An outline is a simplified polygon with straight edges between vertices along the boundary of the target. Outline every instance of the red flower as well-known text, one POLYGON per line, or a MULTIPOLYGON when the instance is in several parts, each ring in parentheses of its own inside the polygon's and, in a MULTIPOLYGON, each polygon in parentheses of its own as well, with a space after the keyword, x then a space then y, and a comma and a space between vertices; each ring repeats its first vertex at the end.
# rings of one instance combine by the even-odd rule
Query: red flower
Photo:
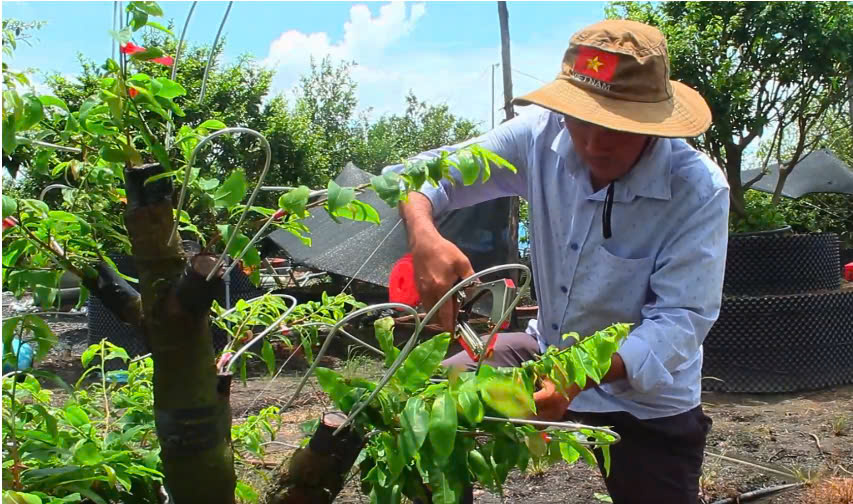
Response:
POLYGON ((170 56, 164 56, 162 57, 154 58, 150 60, 150 61, 161 64, 167 66, 172 66, 174 62, 174 59, 170 56))
POLYGON ((138 90, 132 87, 129 87, 128 89, 128 93, 131 98, 135 98, 138 94, 138 90))
POLYGON ((273 216, 272 220, 277 221, 281 220, 287 213, 285 209, 279 209, 273 216))
MULTIPOLYGON (((120 47, 120 53, 127 54, 131 55, 136 53, 145 52, 146 48, 137 45, 132 42, 128 42, 120 47)), ((161 56, 163 57, 153 58, 149 60, 166 66, 172 66, 174 62, 173 58, 170 56, 161 56)))
POLYGON ((146 50, 145 48, 137 45, 132 42, 128 42, 120 47, 120 52, 124 54, 132 54, 142 52, 146 50))
POLYGON ((541 436, 543 440, 547 443, 550 443, 551 439, 551 437, 548 433, 544 432, 541 432, 541 436))
POLYGON ((9 228, 14 227, 17 225, 17 221, 14 217, 10 216, 9 217, 3 218, 2 221, 2 230, 5 230, 4 231, 9 228))

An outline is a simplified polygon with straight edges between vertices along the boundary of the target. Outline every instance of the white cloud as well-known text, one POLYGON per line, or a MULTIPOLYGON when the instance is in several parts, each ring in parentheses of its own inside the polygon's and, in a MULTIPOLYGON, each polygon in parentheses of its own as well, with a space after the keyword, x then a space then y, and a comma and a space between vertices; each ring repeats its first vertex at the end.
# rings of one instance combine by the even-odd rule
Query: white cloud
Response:
MULTIPOLYGON (((276 69, 275 90, 290 91, 308 69, 310 58, 320 59, 328 55, 335 61, 356 61, 351 77, 358 83, 359 110, 371 108, 375 117, 382 114, 401 112, 405 106, 404 97, 411 89, 419 99, 432 103, 447 103, 455 114, 480 121, 484 128, 489 128, 491 115, 491 65, 501 61, 499 42, 483 47, 456 48, 446 51, 413 49, 401 56, 399 50, 394 52, 417 28, 418 22, 427 15, 427 4, 409 4, 395 2, 383 5, 375 17, 365 5, 352 6, 340 40, 334 40, 325 32, 305 33, 294 30, 286 31, 271 43, 268 54, 263 63, 276 69)), ((555 77, 564 49, 560 44, 532 47, 514 41, 512 49, 513 67, 546 81, 555 77)), ((518 73, 513 73, 514 92, 517 96, 534 89, 542 83, 518 73)), ((495 68, 495 97, 496 109, 503 103, 501 68, 495 68)), ((495 113, 496 123, 504 116, 499 109, 495 113)))

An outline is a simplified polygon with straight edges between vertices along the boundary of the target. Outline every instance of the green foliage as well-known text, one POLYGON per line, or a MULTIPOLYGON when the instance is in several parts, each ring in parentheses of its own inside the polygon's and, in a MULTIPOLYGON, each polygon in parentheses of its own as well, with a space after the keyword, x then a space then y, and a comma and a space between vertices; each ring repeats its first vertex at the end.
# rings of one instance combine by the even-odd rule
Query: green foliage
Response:
POLYGON ((853 5, 845 3, 772 2, 681 2, 647 3, 613 2, 607 9, 607 16, 637 20, 659 27, 666 37, 672 64, 672 78, 683 82, 695 89, 706 99, 712 111, 713 126, 695 142, 725 170, 732 185, 733 212, 744 215, 744 196, 741 186, 741 167, 746 149, 761 136, 774 138, 768 149, 778 163, 795 163, 814 146, 809 140, 810 132, 819 127, 826 114, 843 106, 847 99, 846 81, 853 72, 853 64, 849 57, 853 50, 853 5), (786 144, 793 147, 785 153, 779 146, 786 144))
MULTIPOLYGON (((587 379, 598 382, 609 368, 611 356, 628 333, 629 325, 619 324, 598 332, 566 349, 550 348, 537 360, 524 363, 521 368, 497 369, 484 365, 479 372, 449 372, 449 380, 432 383, 431 377, 447 372, 438 367, 448 348, 449 334, 438 335, 415 348, 389 382, 355 420, 356 428, 364 433, 373 432, 360 458, 363 490, 377 500, 400 502, 402 495, 414 500, 429 486, 434 502, 457 503, 464 487, 477 482, 492 491, 501 492, 502 485, 512 468, 525 469, 530 462, 563 460, 571 464, 582 458, 587 464, 597 464, 592 450, 582 443, 591 438, 602 444, 612 443, 613 439, 597 431, 570 432, 550 429, 543 432, 529 425, 484 421, 484 411, 511 416, 530 416, 535 413, 532 398, 535 383, 544 378, 552 379, 562 393, 572 384, 585 385, 587 379)), ((352 411, 376 387, 375 383, 362 379, 349 379, 329 369, 318 368, 318 383, 337 406, 346 412, 352 411)), ((391 324, 385 320, 376 321, 378 341, 386 353, 392 346, 391 324)), ((609 464, 609 452, 605 446, 601 451, 609 464)))
POLYGON ((788 225, 785 216, 781 210, 771 203, 771 195, 751 190, 746 193, 745 198, 747 215, 743 217, 734 213, 730 214, 729 230, 733 233, 754 232, 780 229, 788 225))
POLYGON ((43 389, 35 377, 28 375, 20 384, 13 379, 3 379, 3 487, 37 496, 43 502, 74 502, 83 497, 95 502, 149 502, 157 498, 157 488, 162 480, 158 442, 154 430, 153 406, 152 361, 148 359, 130 364, 126 373, 126 384, 117 384, 106 381, 114 372, 105 372, 103 364, 112 359, 127 360, 127 353, 105 341, 89 348, 84 354, 87 366, 95 355, 100 356, 99 365, 91 367, 72 390, 72 394, 61 401, 54 400, 51 390, 43 389), (85 385, 85 376, 97 372, 102 379, 85 385))
POLYGON ((419 100, 410 92, 406 98, 406 109, 403 114, 386 115, 371 124, 365 122, 360 125, 360 137, 367 138, 354 159, 356 164, 373 173, 378 173, 383 167, 400 162, 416 154, 443 146, 456 144, 477 136, 479 132, 475 124, 452 114, 446 104, 431 105, 419 100))

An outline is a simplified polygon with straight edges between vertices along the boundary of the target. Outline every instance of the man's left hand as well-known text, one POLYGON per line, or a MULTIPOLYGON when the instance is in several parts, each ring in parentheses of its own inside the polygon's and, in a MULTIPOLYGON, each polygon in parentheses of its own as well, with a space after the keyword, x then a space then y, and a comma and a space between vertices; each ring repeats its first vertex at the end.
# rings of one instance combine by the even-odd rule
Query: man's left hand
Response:
POLYGON ((537 411, 536 420, 551 421, 561 421, 565 415, 572 400, 580 391, 576 384, 572 384, 568 391, 568 398, 564 396, 557 389, 555 384, 547 378, 542 380, 541 386, 540 390, 536 391, 533 396, 537 411))

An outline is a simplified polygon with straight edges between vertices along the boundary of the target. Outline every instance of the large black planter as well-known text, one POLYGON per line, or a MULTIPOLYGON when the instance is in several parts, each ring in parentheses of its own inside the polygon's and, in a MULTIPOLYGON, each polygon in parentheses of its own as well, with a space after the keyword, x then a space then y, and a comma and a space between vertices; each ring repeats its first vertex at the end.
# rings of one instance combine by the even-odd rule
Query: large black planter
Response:
POLYGON ((770 234, 730 235, 729 240, 723 291, 729 295, 788 294, 823 289, 837 289, 840 285, 840 277, 838 273, 839 255, 839 237, 833 233, 821 233, 817 234, 770 234))
POLYGON ((853 290, 840 291, 841 279, 839 272, 839 238, 833 233, 809 234, 771 234, 730 235, 720 317, 704 341, 703 389, 707 391, 761 393, 795 392, 853 383, 853 290))
POLYGON ((795 392, 853 383, 853 290, 837 291, 823 293, 752 297, 725 297, 719 318, 704 342, 703 389, 709 391, 763 393, 795 392))
MULTIPOLYGON (((89 344, 99 343, 104 338, 110 342, 125 349, 131 357, 148 353, 148 349, 141 331, 118 320, 96 297, 90 297, 88 301, 88 320, 89 344)), ((263 291, 254 287, 245 273, 239 268, 234 268, 230 274, 230 297, 232 306, 238 299, 248 299, 262 295, 263 291)), ((112 257, 119 271, 129 277, 137 278, 136 268, 132 257, 124 255, 112 257)), ((218 352, 224 347, 227 341, 227 335, 217 327, 213 327, 213 335, 214 345, 218 352)), ((216 300, 221 306, 225 306, 225 296, 221 295, 216 300)), ((138 288, 137 284, 131 283, 134 288, 138 288)))

